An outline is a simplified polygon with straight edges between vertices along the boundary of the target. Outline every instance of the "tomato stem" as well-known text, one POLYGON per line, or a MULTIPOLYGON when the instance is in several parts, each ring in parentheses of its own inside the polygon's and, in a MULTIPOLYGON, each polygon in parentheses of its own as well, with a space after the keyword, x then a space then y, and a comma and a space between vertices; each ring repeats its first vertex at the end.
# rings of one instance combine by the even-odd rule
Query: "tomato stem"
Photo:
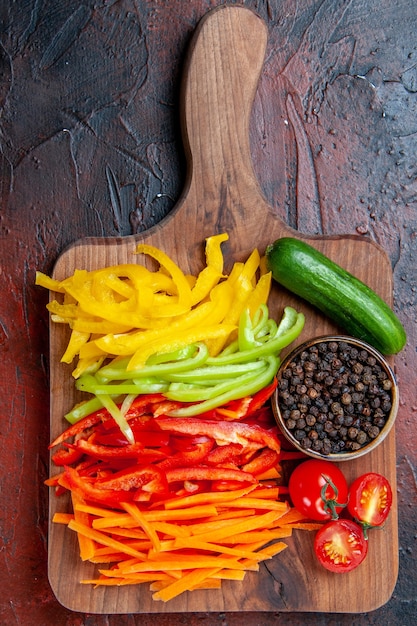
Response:
POLYGON ((325 511, 331 513, 331 520, 337 520, 339 516, 336 509, 339 508, 343 508, 347 506, 347 503, 339 503, 337 500, 339 493, 339 491, 336 486, 330 478, 322 473, 323 480, 324 479, 326 483, 322 486, 321 493, 321 497, 323 501, 323 507, 325 511), (328 498, 326 493, 328 486, 333 490, 334 496, 333 498, 328 498))

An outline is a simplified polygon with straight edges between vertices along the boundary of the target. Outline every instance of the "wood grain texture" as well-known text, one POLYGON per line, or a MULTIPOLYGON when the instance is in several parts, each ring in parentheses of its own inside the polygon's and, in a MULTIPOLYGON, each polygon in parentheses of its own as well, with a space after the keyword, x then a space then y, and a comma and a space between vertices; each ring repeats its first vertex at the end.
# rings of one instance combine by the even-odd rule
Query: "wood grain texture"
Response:
MULTIPOLYGON (((53 275, 60 279, 79 268, 92 269, 115 263, 133 262, 135 244, 141 240, 158 246, 174 257, 185 271, 197 272, 202 265, 205 238, 215 233, 228 232, 231 239, 225 246, 226 268, 235 260, 243 260, 256 247, 263 253, 267 244, 285 234, 305 239, 374 288, 391 305, 393 287, 390 261, 383 249, 370 240, 355 235, 307 236, 293 229, 281 219, 262 193, 252 165, 249 127, 252 109, 267 47, 268 35, 265 23, 252 11, 243 7, 231 6, 218 8, 208 14, 199 25, 190 46, 183 74, 181 113, 184 145, 188 164, 184 190, 177 204, 165 219, 145 232, 121 238, 89 238, 76 241, 59 256, 53 275)), ((398 571, 398 530, 397 509, 395 501, 392 513, 383 531, 371 535, 369 554, 363 565, 355 571, 342 577, 329 574, 316 565, 312 552, 312 535, 298 532, 288 542, 288 550, 261 566, 260 573, 250 573, 242 583, 225 583, 220 591, 195 592, 181 596, 167 605, 153 602, 147 588, 94 589, 79 584, 79 579, 92 577, 94 566, 80 562, 74 535, 61 526, 49 524, 49 578, 56 597, 66 608, 89 613, 162 613, 166 612, 303 611, 351 613, 371 611, 385 603, 393 593, 398 571)), ((69 370, 58 363, 67 337, 63 329, 51 325, 51 438, 63 429, 62 414, 74 404, 75 396, 69 370)), ((348 479, 371 469, 385 474, 396 485, 395 429, 380 447, 364 458, 342 464, 348 479)), ((275 285, 271 298, 271 311, 279 318, 285 305, 290 304, 306 313, 306 327, 299 340, 339 330, 307 305, 275 285)), ((58 507, 65 508, 68 502, 51 498, 50 517, 58 507)), ((295 102, 290 102, 289 108, 295 125, 299 117, 295 102)), ((298 133, 298 148, 302 150, 303 136, 301 128, 298 133)))

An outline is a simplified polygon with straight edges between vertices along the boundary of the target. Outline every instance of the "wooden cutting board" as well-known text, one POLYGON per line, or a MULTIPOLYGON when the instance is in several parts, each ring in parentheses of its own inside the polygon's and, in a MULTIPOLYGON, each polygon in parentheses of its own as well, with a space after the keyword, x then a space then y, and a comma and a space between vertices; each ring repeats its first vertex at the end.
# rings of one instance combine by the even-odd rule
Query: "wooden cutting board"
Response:
MULTIPOLYGON (((173 257, 184 271, 198 272, 204 264, 204 238, 226 231, 230 237, 224 248, 227 272, 234 260, 244 260, 256 246, 263 255, 267 244, 282 236, 290 235, 306 240, 373 287, 387 303, 392 304, 392 274, 389 258, 374 242, 356 236, 308 237, 293 230, 276 217, 262 195, 252 168, 249 140, 249 119, 267 44, 267 31, 265 23, 249 9, 236 6, 221 6, 207 14, 198 27, 192 42, 184 72, 181 109, 185 148, 188 156, 188 175, 182 196, 169 216, 144 234, 124 238, 86 239, 75 243, 62 253, 56 264, 54 276, 60 280, 78 268, 92 269, 118 263, 135 262, 134 251, 136 243, 145 241, 162 249, 173 257)), ((69 609, 90 613, 125 613, 267 611, 368 612, 384 604, 392 594, 398 571, 397 507, 396 500, 385 528, 371 533, 368 557, 356 571, 341 575, 330 574, 315 563, 312 549, 313 533, 295 531, 284 552, 262 565, 259 573, 249 573, 243 582, 224 582, 221 590, 189 592, 166 604, 153 601, 147 586, 96 589, 79 583, 80 579, 94 577, 95 566, 80 561, 74 532, 61 525, 49 523, 49 579, 57 599, 69 609)), ((51 369, 51 437, 58 435, 65 426, 63 414, 73 406, 76 397, 69 368, 59 363, 69 335, 60 325, 50 325, 51 369)), ((368 471, 380 471, 391 481, 395 498, 396 472, 395 429, 372 454, 356 461, 342 463, 348 479, 368 471)), ((270 312, 280 319, 284 305, 292 305, 306 313, 306 326, 299 341, 322 334, 340 330, 314 310, 279 287, 274 285, 270 302, 270 312)), ((51 495, 50 520, 56 510, 68 510, 68 500, 51 495)))

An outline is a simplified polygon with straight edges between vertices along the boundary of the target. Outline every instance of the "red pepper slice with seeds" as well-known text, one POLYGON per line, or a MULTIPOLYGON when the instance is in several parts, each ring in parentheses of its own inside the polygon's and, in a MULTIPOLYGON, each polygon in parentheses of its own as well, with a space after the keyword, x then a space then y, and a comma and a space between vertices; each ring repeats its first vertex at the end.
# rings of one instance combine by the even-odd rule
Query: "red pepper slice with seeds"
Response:
POLYGON ((75 463, 81 459, 84 453, 76 446, 72 444, 67 444, 59 449, 53 454, 51 458, 53 463, 58 466, 62 466, 71 465, 75 463))
POLYGON ((91 479, 81 474, 74 468, 67 466, 65 468, 65 479, 68 485, 68 488, 81 498, 101 504, 105 504, 110 507, 117 507, 121 502, 132 501, 134 493, 125 490, 107 489, 98 489, 95 485, 95 479, 91 479))
POLYGON ((181 451, 158 463, 158 468, 167 471, 174 468, 186 466, 187 467, 203 461, 207 456, 215 444, 211 438, 205 438, 204 441, 196 441, 191 448, 181 451))
POLYGON ((158 460, 165 459, 167 454, 160 450, 143 447, 142 443, 138 443, 115 447, 111 446, 96 444, 84 439, 77 440, 77 449, 88 455, 96 458, 105 460, 124 459, 135 459, 143 464, 147 464, 158 460))
POLYGON ((208 464, 218 465, 226 463, 228 464, 232 463, 237 465, 240 459, 244 446, 239 443, 230 443, 223 446, 218 446, 208 455, 207 460, 208 464))
POLYGON ((152 493, 162 494, 168 491, 167 484, 167 480, 164 472, 155 465, 141 466, 133 466, 115 473, 109 477, 102 479, 96 479, 94 485, 97 490, 110 491, 121 491, 143 490, 152 493))

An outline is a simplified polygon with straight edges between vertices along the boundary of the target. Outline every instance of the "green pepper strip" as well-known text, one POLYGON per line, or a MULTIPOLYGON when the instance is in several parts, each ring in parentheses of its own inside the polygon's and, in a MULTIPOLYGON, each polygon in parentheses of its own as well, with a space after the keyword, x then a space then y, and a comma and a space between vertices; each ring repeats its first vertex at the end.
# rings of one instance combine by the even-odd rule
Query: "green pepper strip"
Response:
POLYGON ((165 393, 169 388, 169 383, 155 379, 154 380, 150 379, 140 380, 134 380, 135 390, 133 395, 144 394, 165 393))
MULTIPOLYGON (((237 378, 229 388, 218 395, 201 402, 170 411, 169 415, 175 417, 191 417, 213 409, 223 405, 232 400, 238 399, 247 395, 252 395, 268 385, 274 377, 279 367, 280 361, 278 357, 270 355, 266 358, 267 366, 262 373, 258 373, 250 378, 247 374, 237 378)), ((172 400, 177 398, 171 398, 169 392, 165 395, 172 400)))
POLYGON ((86 401, 79 404, 75 406, 72 410, 65 414, 65 419, 72 424, 74 424, 79 421, 83 418, 98 410, 102 408, 103 406, 99 398, 93 397, 86 401))
POLYGON ((208 394, 218 394, 227 386, 235 385, 244 375, 250 380, 263 371, 267 364, 265 358, 254 362, 222 366, 211 366, 200 368, 187 372, 172 374, 167 373, 159 377, 150 377, 124 381, 118 384, 103 384, 91 375, 83 375, 76 382, 76 389, 98 395, 115 395, 164 392, 177 391, 183 389, 192 392, 192 401, 204 400, 208 398, 208 394))
POLYGON ((146 365, 154 365, 171 362, 172 361, 178 361, 188 359, 193 357, 195 353, 198 348, 205 347, 205 344, 190 344, 190 345, 180 348, 172 352, 166 353, 157 353, 149 357, 147 361, 146 365))
POLYGON ((260 333, 256 333, 256 338, 259 342, 263 342, 268 341, 278 335, 277 334, 278 326, 274 319, 269 319, 267 323, 260 333))
POLYGON ((268 309, 266 305, 262 304, 255 313, 253 323, 251 319, 249 309, 245 309, 240 316, 238 332, 238 342, 239 350, 242 351, 248 350, 256 346, 260 345, 257 336, 262 334, 267 325, 268 317, 268 309))
MULTIPOLYGON (((82 375, 76 382, 76 388, 81 391, 91 393, 97 396, 110 395, 117 395, 130 394, 137 395, 142 392, 139 388, 147 389, 154 388, 153 393, 157 393, 168 388, 169 385, 165 381, 154 378, 148 378, 143 381, 138 379, 138 384, 131 380, 122 382, 118 384, 101 384, 93 375, 82 375), (163 387, 162 390, 158 387, 163 387)), ((148 390, 146 393, 150 393, 148 390)))
POLYGON ((204 366, 188 372, 168 374, 163 378, 172 382, 178 382, 201 383, 210 380, 223 380, 226 378, 236 378, 236 376, 247 373, 256 373, 256 370, 261 369, 265 366, 261 359, 258 361, 240 364, 226 365, 218 365, 204 366))
POLYGON ((125 436, 129 443, 135 443, 134 435, 129 425, 125 416, 120 409, 119 409, 110 395, 101 395, 100 400, 102 404, 109 412, 118 425, 121 431, 125 436))
POLYGON ((284 314, 278 326, 277 331, 277 336, 282 336, 292 328, 297 322, 297 316, 303 315, 301 314, 291 307, 284 307, 284 314))
MULTIPOLYGON (((260 345, 244 351, 239 351, 224 355, 219 355, 215 357, 210 357, 206 360, 207 365, 224 365, 248 362, 273 354, 277 354, 285 347, 297 338, 304 326, 305 319, 303 313, 297 313, 292 309, 288 314, 293 320, 292 311, 296 314, 294 323, 290 325, 287 320, 286 324, 279 323, 277 334, 274 338, 260 345)), ((287 314, 288 306, 283 320, 287 314)))
POLYGON ((233 341, 221 351, 217 357, 222 356, 226 356, 230 354, 236 353, 239 349, 238 339, 237 341, 237 339, 233 341))
POLYGON ((244 310, 240 316, 239 323, 237 346, 240 351, 245 351, 261 345, 284 333, 288 329, 295 323, 297 314, 295 310, 289 307, 285 312, 285 323, 278 334, 278 326, 274 319, 268 317, 269 313, 268 308, 266 304, 261 304, 255 314, 253 320, 251 320, 249 309, 244 310))
MULTIPOLYGON (((151 376, 155 376, 160 379, 167 373, 185 372, 199 367, 204 364, 209 355, 208 347, 203 343, 187 345, 187 351, 179 350, 169 355, 165 354, 165 358, 173 359, 166 362, 147 364, 143 367, 139 369, 127 370, 126 367, 131 357, 113 362, 101 368, 96 374, 97 380, 104 383, 110 380, 124 380, 130 378, 135 379, 142 378, 147 378, 151 376), (182 358, 183 354, 190 354, 195 354, 189 358, 182 358), (175 360, 175 356, 179 356, 179 360, 175 360)), ((164 355, 154 355, 151 360, 155 361, 157 356, 164 357, 164 355)))

